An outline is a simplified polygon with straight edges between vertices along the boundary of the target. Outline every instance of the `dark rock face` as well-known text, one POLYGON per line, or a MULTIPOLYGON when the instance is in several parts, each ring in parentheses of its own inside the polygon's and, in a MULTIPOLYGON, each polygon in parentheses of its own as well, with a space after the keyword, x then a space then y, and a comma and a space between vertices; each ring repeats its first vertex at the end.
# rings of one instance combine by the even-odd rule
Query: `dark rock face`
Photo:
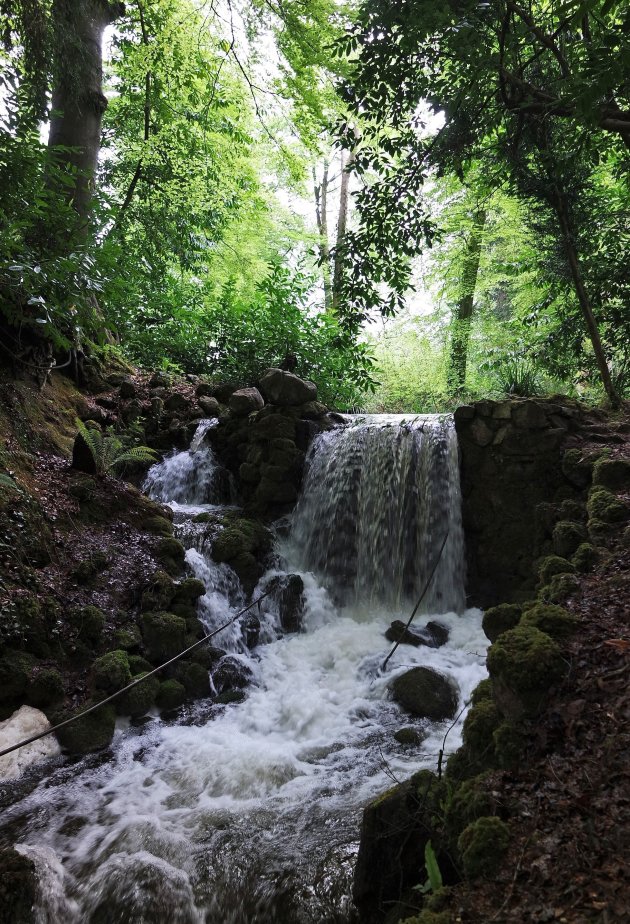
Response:
POLYGON ((588 426, 584 411, 575 401, 560 399, 513 399, 501 401, 482 401, 457 408, 455 418, 461 457, 462 510, 467 552, 468 590, 470 602, 484 607, 507 601, 525 601, 534 591, 533 561, 552 552, 554 545, 571 554, 586 537, 581 527, 562 527, 552 539, 555 523, 564 517, 558 508, 569 500, 573 506, 582 499, 581 491, 590 481, 594 460, 586 461, 581 450, 575 448, 582 440, 581 434, 588 426))
POLYGON ((445 644, 449 636, 448 628, 436 622, 429 622, 425 628, 407 628, 401 620, 395 620, 384 634, 389 641, 409 644, 415 647, 424 646, 435 648, 440 647, 445 644))
POLYGON ((73 446, 72 459, 72 468, 79 471, 92 475, 96 473, 96 464, 93 455, 81 433, 77 433, 73 446))
POLYGON ((295 406, 316 400, 317 389, 314 383, 302 380, 292 373, 275 368, 271 368, 264 373, 260 380, 260 389, 267 400, 276 405, 283 406, 295 406))
POLYGON ((231 412, 237 416, 246 416, 251 413, 261 409, 264 405, 264 400, 257 388, 244 388, 238 390, 233 393, 229 400, 229 407, 231 412))
POLYGON ((220 405, 216 398, 201 396, 198 401, 199 406, 206 417, 211 418, 218 417, 221 411, 220 405))
POLYGON ((215 689, 218 694, 240 690, 248 686, 252 678, 252 673, 248 666, 236 658, 228 655, 222 658, 212 675, 212 679, 215 689))
POLYGON ((454 683, 444 675, 430 668, 422 667, 415 667, 396 678, 390 685, 393 699, 406 710, 412 714, 422 718, 427 718, 433 721, 439 721, 451 718, 455 715, 458 703, 458 691, 454 683))
POLYGON ((272 579, 267 588, 271 592, 270 596, 274 599, 278 606, 282 628, 286 633, 299 632, 302 627, 304 604, 304 584, 302 579, 299 575, 291 574, 292 575, 280 576, 272 579))

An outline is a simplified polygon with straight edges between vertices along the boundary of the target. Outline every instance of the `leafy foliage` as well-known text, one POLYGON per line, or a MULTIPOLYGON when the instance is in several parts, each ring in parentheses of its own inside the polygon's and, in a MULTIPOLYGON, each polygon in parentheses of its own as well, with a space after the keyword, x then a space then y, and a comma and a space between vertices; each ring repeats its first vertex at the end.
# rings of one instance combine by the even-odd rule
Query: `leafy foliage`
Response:
POLYGON ((86 427, 82 421, 76 420, 78 431, 88 448, 94 460, 97 475, 102 478, 116 468, 126 463, 154 463, 157 459, 157 453, 152 449, 145 446, 134 446, 130 448, 125 448, 123 441, 118 437, 112 434, 105 435, 99 430, 86 427))

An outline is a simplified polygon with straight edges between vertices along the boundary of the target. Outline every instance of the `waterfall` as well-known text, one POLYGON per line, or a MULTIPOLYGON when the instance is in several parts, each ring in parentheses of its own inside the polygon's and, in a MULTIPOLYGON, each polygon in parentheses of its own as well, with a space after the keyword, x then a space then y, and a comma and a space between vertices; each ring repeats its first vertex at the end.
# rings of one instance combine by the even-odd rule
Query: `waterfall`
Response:
POLYGON ((303 569, 315 571, 343 602, 377 601, 395 608, 418 599, 438 562, 424 602, 423 612, 463 611, 464 605, 464 556, 459 483, 457 442, 452 421, 441 416, 403 417, 395 414, 353 418, 347 427, 322 434, 312 447, 304 487, 294 517, 293 536, 303 569), (438 560, 445 535, 446 543, 438 560))
MULTIPOLYGON (((34 861, 40 879, 35 920, 55 924, 350 924, 355 921, 349 896, 362 810, 366 802, 422 767, 434 767, 448 729, 447 751, 460 745, 462 724, 413 719, 390 699, 390 680, 418 664, 449 674, 459 689, 461 705, 486 673, 480 611, 463 608, 463 554, 457 476, 457 449, 450 422, 442 418, 363 417, 318 438, 310 453, 305 481, 288 538, 279 542, 272 570, 262 578, 259 590, 275 577, 298 573, 305 589, 301 632, 282 633, 277 605, 268 597, 257 612, 260 644, 248 650, 238 622, 212 640, 251 677, 243 701, 224 706, 207 699, 186 706, 174 718, 153 711, 140 722, 119 721, 111 750, 47 770, 30 792, 20 789, 4 801, 0 835, 34 861), (450 634, 442 648, 399 646, 384 675, 379 668, 391 646, 383 635, 393 618, 407 619, 448 526, 448 542, 416 624, 419 629, 437 615, 450 634), (409 747, 398 743, 393 732, 413 723, 423 743, 409 747)), ((197 612, 207 629, 216 628, 238 612, 245 599, 237 577, 228 565, 212 562, 199 512, 218 518, 233 501, 228 477, 203 439, 212 421, 203 421, 188 451, 174 453, 150 470, 145 490, 175 510, 175 533, 187 547, 187 566, 207 587, 197 612)))

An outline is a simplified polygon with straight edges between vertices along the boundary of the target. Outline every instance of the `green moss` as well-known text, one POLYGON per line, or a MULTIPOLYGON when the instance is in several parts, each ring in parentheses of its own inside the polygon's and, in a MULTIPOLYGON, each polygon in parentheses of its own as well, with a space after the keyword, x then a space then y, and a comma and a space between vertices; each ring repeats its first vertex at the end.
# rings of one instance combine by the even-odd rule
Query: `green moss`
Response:
POLYGON ((527 745, 527 739, 518 726, 511 722, 505 720, 493 731, 493 740, 496 760, 499 767, 503 769, 515 769, 522 764, 527 745))
POLYGON ((150 516, 143 519, 141 524, 144 529, 148 532, 158 536, 169 537, 173 535, 173 526, 171 522, 163 516, 160 515, 156 516, 150 516))
POLYGON ((492 699, 492 684, 490 678, 486 678, 481 681, 473 691, 471 697, 471 701, 473 706, 485 701, 492 699))
POLYGON ((73 626, 77 631, 78 638, 84 642, 93 645, 97 644, 100 640, 105 623, 105 615, 101 609, 92 605, 88 605, 83 607, 79 607, 72 610, 69 615, 69 620, 73 626))
POLYGON ((131 675, 127 652, 122 650, 115 650, 105 654, 95 661, 92 670, 92 680, 95 688, 109 694, 116 692, 128 684, 131 680, 131 675))
POLYGON ((9 703, 21 699, 24 695, 28 684, 31 665, 31 661, 20 652, 7 651, 0 661, 0 701, 9 703))
POLYGON ((493 750, 492 735, 501 718, 494 700, 483 700, 469 710, 464 722, 463 731, 463 746, 469 758, 471 765, 477 767, 477 772, 492 768, 494 754, 493 750))
POLYGON ((597 565, 600 558, 600 554, 595 546, 587 542, 583 542, 577 549, 571 560, 577 571, 581 573, 587 573, 592 571, 597 565))
POLYGON ((586 539, 587 535, 585 527, 580 523, 568 520, 560 520, 555 526, 553 531, 552 538, 554 552, 559 556, 566 559, 573 555, 580 544, 586 539))
POLYGON ((490 641, 494 642, 499 635, 508 630, 515 627, 518 623, 521 615, 521 607, 517 604, 512 604, 504 603, 490 608, 486 610, 483 616, 482 627, 485 634, 490 641))
POLYGON ((185 648, 186 632, 186 625, 185 620, 171 613, 162 612, 160 613, 143 613, 142 618, 142 630, 147 657, 155 664, 160 664, 173 657, 185 648))
POLYGON ((621 491, 630 489, 630 460, 624 459, 601 459, 593 466, 593 485, 598 486, 602 486, 613 491, 621 491))
POLYGON ((576 629, 579 624, 579 618, 561 606, 556 605, 539 603, 527 611, 522 619, 522 624, 532 626, 546 633, 554 639, 561 639, 569 637, 576 629))
POLYGON ((117 630, 114 634, 114 641, 118 649, 123 649, 127 651, 138 649, 142 642, 142 636, 139 627, 134 623, 129 623, 128 625, 117 630))
POLYGON ((186 579, 176 586, 174 601, 177 604, 183 604, 194 605, 198 599, 206 593, 206 589, 204 584, 201 580, 191 577, 186 579))
POLYGON ((82 586, 91 586, 95 583, 96 579, 109 565, 110 561, 108 556, 101 552, 96 552, 88 558, 81 561, 74 567, 70 573, 71 578, 78 584, 82 586))
POLYGON ((132 676, 146 672, 151 670, 151 665, 146 659, 139 655, 129 655, 128 658, 130 669, 132 676))
POLYGON ((184 567, 185 561, 185 550, 183 545, 179 541, 171 537, 163 538, 159 541, 155 552, 156 558, 167 573, 172 576, 176 576, 181 572, 184 567))
POLYGON ((215 561, 232 563, 236 559, 244 555, 250 555, 255 552, 267 552, 271 546, 271 537, 269 531, 259 522, 243 518, 238 518, 229 523, 215 538, 212 547, 212 556, 215 561))
POLYGON ((63 682, 60 672, 52 668, 47 668, 42 670, 32 679, 28 689, 28 693, 27 700, 30 705, 41 709, 45 709, 62 700, 64 696, 64 689, 63 682))
POLYGON ((604 487, 598 486, 592 488, 589 494, 587 505, 589 520, 597 520, 604 523, 617 523, 625 521, 628 517, 630 513, 630 509, 623 503, 610 491, 604 487))
POLYGON ((458 846, 461 856, 464 873, 469 880, 483 876, 491 876, 496 870, 508 848, 510 837, 508 826, 496 816, 486 816, 478 819, 468 826, 459 837, 458 846))
POLYGON ((156 571, 152 577, 149 586, 142 592, 141 601, 141 609, 147 611, 166 611, 175 597, 177 586, 171 577, 164 571, 156 571))
MULTIPOLYGON (((151 676, 135 687, 128 691, 116 700, 116 711, 122 715, 129 715, 134 717, 145 715, 151 708, 155 702, 160 686, 160 680, 155 676, 151 676)), ((132 677, 134 681, 146 675, 143 673, 132 677)))
POLYGON ((547 585, 555 575, 574 572, 574 566, 566 559, 555 555, 546 557, 538 563, 537 572, 541 586, 547 585))
POLYGON ((574 574, 565 573, 557 574, 551 578, 550 582, 539 590, 538 596, 540 600, 550 603, 561 603, 569 596, 579 589, 579 580, 574 574))
MULTIPOLYGON (((58 741, 63 748, 72 754, 85 754, 100 750, 106 747, 110 744, 114 734, 116 714, 113 705, 106 705, 58 730, 56 734, 58 741)), ((74 713, 63 712, 55 715, 51 720, 55 724, 90 707, 94 703, 90 700, 74 713)))
POLYGON ((558 512, 560 520, 566 520, 579 522, 586 519, 586 509, 584 504, 572 499, 567 499, 560 504, 558 512))
POLYGON ((495 699, 501 712, 508 718, 518 718, 522 715, 536 715, 550 686, 562 678, 567 668, 557 644, 547 635, 534 627, 522 624, 503 635, 489 648, 487 659, 488 670, 492 680, 495 699))
POLYGON ((195 698, 209 697, 211 694, 209 676, 208 671, 203 668, 200 664, 190 661, 183 661, 178 662, 174 670, 175 677, 184 687, 188 696, 195 698))
POLYGON ((160 683, 156 698, 156 704, 162 711, 166 711, 180 707, 186 701, 186 689, 180 682, 174 679, 170 679, 160 683))
POLYGON ((596 519, 590 519, 588 523, 588 531, 590 542, 597 547, 606 546, 616 533, 615 525, 596 519))
POLYGON ((445 811, 445 828, 449 841, 454 843, 465 828, 480 817, 490 815, 496 806, 485 782, 487 774, 483 773, 473 778, 465 781, 455 787, 446 802, 445 811))

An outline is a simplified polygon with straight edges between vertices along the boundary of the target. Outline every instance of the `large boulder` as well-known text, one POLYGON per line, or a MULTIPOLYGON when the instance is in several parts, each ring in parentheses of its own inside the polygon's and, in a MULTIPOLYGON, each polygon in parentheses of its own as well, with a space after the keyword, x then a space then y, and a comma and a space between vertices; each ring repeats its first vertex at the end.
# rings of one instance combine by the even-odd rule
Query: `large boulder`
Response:
POLYGON ((237 390, 231 396, 229 400, 229 406, 230 410, 234 415, 244 417, 263 408, 264 404, 264 400, 257 388, 250 387, 237 390))
POLYGON ((411 645, 415 647, 424 646, 432 648, 440 647, 445 644, 449 636, 448 628, 436 622, 431 622, 425 627, 409 628, 400 620, 394 620, 385 633, 385 637, 390 641, 411 645))
POLYGON ((412 714, 422 718, 427 718, 433 721, 439 721, 451 718, 455 715, 458 703, 458 690, 454 682, 434 669, 418 666, 411 669, 395 678, 390 687, 393 699, 406 710, 412 714))
POLYGON ((271 368, 264 373, 259 382, 261 392, 267 400, 274 404, 282 406, 295 406, 304 404, 315 400, 317 396, 317 389, 314 383, 303 380, 292 373, 275 368, 271 368))
POLYGON ((305 600, 304 593, 304 584, 302 579, 298 574, 279 575, 270 581, 267 587, 271 597, 277 605, 282 627, 285 632, 299 632, 302 627, 305 600))

